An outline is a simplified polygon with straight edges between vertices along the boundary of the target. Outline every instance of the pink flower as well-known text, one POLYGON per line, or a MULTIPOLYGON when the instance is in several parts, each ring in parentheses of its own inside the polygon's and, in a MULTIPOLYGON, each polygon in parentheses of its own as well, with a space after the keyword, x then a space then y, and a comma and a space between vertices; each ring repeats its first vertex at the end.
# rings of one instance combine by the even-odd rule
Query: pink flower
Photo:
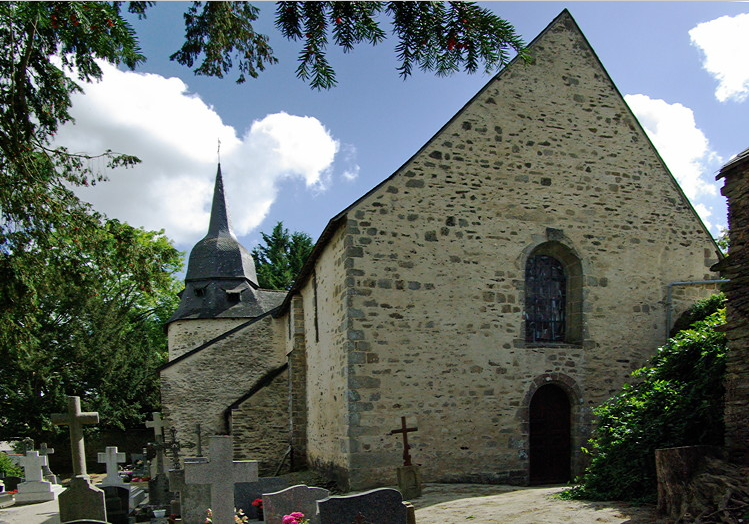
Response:
POLYGON ((289 515, 293 517, 296 519, 300 519, 304 518, 304 514, 300 512, 294 512, 289 515))
POLYGON ((282 520, 282 524, 297 524, 297 522, 296 518, 290 515, 285 515, 282 520))

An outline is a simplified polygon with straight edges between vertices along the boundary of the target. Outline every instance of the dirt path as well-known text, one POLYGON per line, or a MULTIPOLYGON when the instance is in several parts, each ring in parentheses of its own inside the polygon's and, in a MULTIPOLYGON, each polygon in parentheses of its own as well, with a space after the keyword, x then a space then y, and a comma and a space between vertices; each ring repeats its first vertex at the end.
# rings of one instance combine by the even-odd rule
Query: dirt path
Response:
POLYGON ((418 524, 466 524, 470 523, 491 524, 553 524, 560 523, 593 524, 605 523, 654 524, 659 522, 653 506, 634 506, 623 503, 564 501, 551 496, 565 488, 552 487, 519 488, 515 487, 462 484, 426 484, 423 492, 423 496, 412 502, 416 508, 416 520, 418 524))

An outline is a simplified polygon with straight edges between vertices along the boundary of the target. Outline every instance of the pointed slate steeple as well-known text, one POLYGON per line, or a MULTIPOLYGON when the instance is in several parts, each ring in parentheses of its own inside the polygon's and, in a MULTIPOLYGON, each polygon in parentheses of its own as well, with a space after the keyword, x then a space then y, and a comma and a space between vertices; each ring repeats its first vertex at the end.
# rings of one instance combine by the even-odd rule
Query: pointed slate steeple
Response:
POLYGON ((185 288, 180 296, 181 300, 178 309, 168 322, 185 319, 210 318, 253 318, 266 312, 277 305, 278 297, 269 298, 268 293, 258 289, 256 271, 253 258, 247 249, 240 244, 233 232, 225 195, 220 164, 217 171, 208 233, 193 248, 190 254, 185 281, 185 288))
POLYGON ((190 255, 186 277, 186 282, 191 281, 210 279, 244 279, 257 289, 257 279, 254 261, 246 248, 239 243, 231 228, 231 223, 225 196, 221 168, 219 164, 216 177, 209 229, 205 237, 195 245, 190 255))

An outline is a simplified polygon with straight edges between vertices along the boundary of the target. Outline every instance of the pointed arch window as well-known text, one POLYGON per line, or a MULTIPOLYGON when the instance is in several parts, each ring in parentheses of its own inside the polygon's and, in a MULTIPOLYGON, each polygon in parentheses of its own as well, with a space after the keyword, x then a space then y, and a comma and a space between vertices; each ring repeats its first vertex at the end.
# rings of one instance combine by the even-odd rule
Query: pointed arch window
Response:
POLYGON ((527 258, 525 268, 525 307, 524 314, 526 342, 538 344, 551 343, 565 343, 580 344, 583 338, 582 321, 582 274, 580 261, 570 249, 557 241, 550 241, 536 247, 527 258))
POLYGON ((530 342, 561 342, 565 341, 566 303, 566 277, 563 264, 553 257, 546 255, 536 255, 528 258, 526 269, 526 340, 530 342))

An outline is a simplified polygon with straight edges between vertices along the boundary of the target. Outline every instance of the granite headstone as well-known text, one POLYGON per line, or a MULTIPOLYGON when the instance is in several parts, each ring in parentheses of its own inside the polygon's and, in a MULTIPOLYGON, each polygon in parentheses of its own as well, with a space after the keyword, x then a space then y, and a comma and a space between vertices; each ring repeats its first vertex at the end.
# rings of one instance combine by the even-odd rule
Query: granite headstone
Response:
POLYGON ((286 479, 279 477, 264 477, 255 482, 241 482, 235 484, 235 507, 243 510, 250 520, 260 520, 259 515, 258 508, 251 503, 257 499, 261 499, 263 494, 268 493, 273 493, 289 487, 289 483, 286 479))
POLYGON ((317 505, 319 510, 320 524, 408 524, 408 511, 403 502, 401 493, 397 490, 390 488, 381 488, 359 494, 346 496, 334 496, 318 501, 317 505))
POLYGON ((266 524, 281 524, 284 515, 288 515, 293 512, 300 512, 304 514, 306 519, 309 519, 310 524, 319 524, 319 519, 317 513, 317 501, 328 498, 330 493, 327 489, 316 487, 309 487, 305 485, 297 485, 274 493, 263 494, 264 516, 266 524))

